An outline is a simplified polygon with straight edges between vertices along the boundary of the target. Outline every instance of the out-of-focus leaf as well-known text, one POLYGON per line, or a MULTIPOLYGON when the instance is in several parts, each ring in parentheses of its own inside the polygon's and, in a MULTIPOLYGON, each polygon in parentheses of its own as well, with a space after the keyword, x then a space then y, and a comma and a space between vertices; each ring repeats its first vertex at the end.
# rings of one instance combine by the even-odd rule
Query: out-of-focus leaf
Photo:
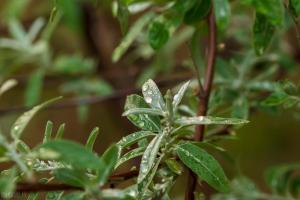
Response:
POLYGON ((61 0, 57 1, 57 6, 56 6, 63 14, 63 18, 66 25, 74 31, 80 32, 82 28, 83 23, 82 18, 83 20, 83 15, 80 6, 80 1, 76 0, 66 0, 60 1, 61 0))
POLYGON ((117 17, 121 26, 121 30, 123 34, 126 34, 128 30, 128 25, 129 11, 127 5, 125 4, 123 0, 118 0, 118 4, 117 17))
POLYGON ((205 151, 198 147, 190 143, 184 143, 179 145, 177 149, 177 153, 181 161, 187 166, 202 179, 208 183, 211 186, 217 190, 221 192, 228 192, 229 190, 229 183, 227 178, 222 168, 218 162, 209 154, 205 151))
POLYGON ((119 156, 119 150, 118 146, 114 144, 107 149, 101 157, 101 160, 103 164, 99 165, 98 169, 97 180, 97 181, 101 187, 104 183, 105 183, 111 173, 114 169, 117 163, 119 156))
POLYGON ((15 184, 17 172, 17 169, 14 167, 8 170, 2 171, 0 175, 0 191, 1 197, 6 198, 8 199, 13 197, 14 192, 15 188, 15 184))
POLYGON ((263 105, 272 106, 276 106, 282 104, 288 100, 289 96, 289 95, 284 92, 280 91, 273 93, 262 102, 263 105))
POLYGON ((17 85, 17 81, 14 79, 10 79, 8 80, 3 83, 2 84, 0 88, 0 96, 4 93, 11 89, 12 88, 17 85))
POLYGON ((181 165, 174 159, 167 159, 165 162, 171 171, 178 175, 179 175, 182 173, 182 169, 183 170, 181 165))
POLYGON ((155 134, 149 131, 138 131, 140 132, 136 132, 126 136, 121 139, 117 144, 122 149, 126 148, 139 141, 150 136, 155 136, 155 134))
POLYGON ((300 177, 299 176, 292 178, 290 181, 290 190, 289 190, 292 195, 297 199, 300 197, 300 177))
MULTIPOLYGON (((132 114, 127 116, 127 118, 135 125, 143 130, 157 132, 159 132, 161 128, 160 127, 160 120, 158 116, 154 116, 146 114, 132 114)), ((129 95, 131 96, 127 96, 127 97, 124 110, 125 110, 125 112, 130 109, 137 108, 149 108, 149 107, 142 97, 141 97, 137 95, 129 95)))
POLYGON ((196 23, 205 18, 209 12, 211 5, 211 0, 200 0, 196 2, 191 9, 187 11, 184 17, 184 19, 185 23, 190 24, 196 23))
POLYGON ((257 0, 243 0, 241 1, 247 4, 253 5, 257 13, 258 13, 265 16, 272 25, 281 25, 283 21, 284 17, 284 10, 283 1, 279 0, 263 0, 265 1, 257 0))
POLYGON ((26 88, 25 95, 25 105, 28 107, 30 107, 36 104, 39 100, 41 95, 43 83, 44 75, 45 74, 44 70, 37 70, 30 75, 29 81, 26 88))
POLYGON ((283 165, 275 166, 270 168, 266 171, 265 178, 267 183, 273 191, 279 194, 283 195, 287 192, 289 184, 289 181, 294 170, 299 170, 300 168, 300 164, 285 164, 287 165, 283 165))
POLYGON ((53 122, 49 121, 47 121, 46 127, 45 129, 43 143, 45 143, 51 140, 53 126, 53 122))
POLYGON ((132 26, 132 28, 128 31, 127 35, 126 35, 118 46, 113 53, 112 57, 112 61, 117 62, 127 50, 132 43, 136 38, 142 31, 145 26, 152 20, 155 15, 152 13, 148 13, 138 19, 132 26))
POLYGON ((2 12, 5 19, 4 21, 8 22, 9 20, 19 18, 22 14, 28 3, 28 0, 21 0, 23 1, 17 0, 9 0, 11 1, 7 1, 5 7, 2 12))
POLYGON ((46 143, 42 144, 39 148, 40 153, 42 158, 55 160, 65 162, 72 165, 74 168, 81 169, 91 168, 92 169, 98 169, 99 165, 102 164, 99 158, 93 153, 80 144, 71 141, 61 140, 53 140, 46 143))
POLYGON ((84 187, 88 182, 87 176, 85 175, 84 171, 80 171, 72 169, 64 168, 60 168, 62 169, 56 169, 54 172, 54 176, 57 180, 61 181, 66 184, 78 187, 84 187))
POLYGON ((57 73, 59 73, 69 75, 75 75, 82 74, 91 73, 94 71, 95 67, 96 66, 94 61, 92 59, 86 58, 81 57, 83 56, 77 55, 70 56, 62 55, 64 56, 59 56, 54 62, 52 70, 57 73))
POLYGON ((61 200, 84 200, 85 198, 85 193, 83 192, 73 192, 69 194, 68 194, 64 196, 63 196, 61 200))
POLYGON ((56 134, 55 139, 62 139, 62 138, 64 134, 65 127, 65 123, 64 123, 60 125, 56 134))
POLYGON ((256 16, 254 25, 253 29, 254 41, 254 45, 255 51, 257 55, 261 55, 263 54, 270 43, 272 39, 273 35, 275 31, 275 26, 272 24, 270 22, 267 17, 261 14, 257 13, 256 12, 256 16))
POLYGON ((95 127, 91 132, 87 140, 86 144, 86 148, 91 150, 92 152, 93 148, 93 147, 98 135, 99 135, 99 128, 97 127, 95 127))
POLYGON ((233 104, 233 108, 231 113, 231 117, 235 118, 246 119, 248 118, 249 112, 249 105, 248 100, 244 97, 246 96, 242 96, 236 100, 233 104))
POLYGON ((241 119, 231 118, 212 117, 210 116, 199 116, 195 117, 183 117, 176 120, 177 123, 183 126, 198 125, 205 124, 203 125, 217 124, 215 125, 219 124, 237 125, 248 123, 249 121, 241 119))
POLYGON ((166 44, 169 38, 169 31, 166 23, 165 23, 158 21, 154 21, 150 24, 148 32, 148 37, 149 43, 153 49, 159 49, 164 45, 166 44))
POLYGON ((300 0, 289 0, 289 8, 295 17, 299 16, 300 14, 300 0))
POLYGON ((214 4, 214 10, 217 26, 218 27, 220 31, 224 31, 226 28, 228 26, 231 12, 230 5, 228 0, 213 0, 214 4))
POLYGON ((156 109, 165 110, 165 103, 161 93, 157 86, 153 80, 149 79, 148 81, 143 84, 142 88, 142 92, 145 100, 151 107, 156 109))
POLYGON ((64 192, 48 192, 46 196, 46 200, 60 200, 64 192))
POLYGON ((23 131, 26 127, 29 122, 34 116, 35 114, 43 108, 56 101, 60 99, 61 99, 61 97, 57 97, 57 98, 52 99, 41 104, 36 106, 30 110, 26 112, 17 119, 13 125, 10 133, 13 138, 20 138, 21 135, 23 131))

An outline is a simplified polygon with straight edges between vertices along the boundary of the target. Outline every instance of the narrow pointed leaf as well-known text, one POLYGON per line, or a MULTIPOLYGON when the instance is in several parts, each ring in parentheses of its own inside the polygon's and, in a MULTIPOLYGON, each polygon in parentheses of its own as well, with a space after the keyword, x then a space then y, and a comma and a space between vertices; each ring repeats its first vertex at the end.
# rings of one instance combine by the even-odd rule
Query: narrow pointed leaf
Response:
POLYGON ((64 134, 65 127, 65 123, 64 123, 60 125, 56 134, 55 139, 62 139, 62 138, 64 134))
POLYGON ((86 148, 92 151, 93 149, 93 147, 98 135, 99 135, 99 128, 97 127, 95 127, 90 134, 88 139, 86 143, 86 148))
POLYGON ((115 167, 116 168, 117 168, 121 165, 129 160, 139 156, 142 156, 145 150, 145 147, 139 147, 137 148, 132 150, 123 155, 118 161, 115 167))
POLYGON ((130 146, 135 143, 147 137, 151 136, 155 136, 155 134, 149 131, 138 131, 140 132, 136 132, 126 136, 121 139, 121 140, 116 144, 122 148, 120 149, 123 149, 130 146))
POLYGON ((137 180, 138 184, 142 182, 143 180, 151 170, 155 163, 155 161, 165 134, 161 133, 155 137, 149 144, 146 149, 142 157, 140 168, 140 171, 137 180))
POLYGON ((64 168, 60 168, 62 169, 56 169, 54 172, 54 176, 57 180, 61 181, 66 184, 78 187, 84 187, 87 182, 88 182, 87 177, 84 173, 83 171, 80 171, 72 169, 64 168))
POLYGON ((202 149, 190 143, 184 143, 180 145, 179 145, 177 149, 177 153, 181 161, 195 173, 198 177, 202 179, 215 189, 221 192, 225 192, 229 191, 229 183, 227 178, 221 166, 220 165, 212 156, 202 149))
POLYGON ((174 94, 173 103, 172 101, 174 110, 176 110, 182 99, 189 85, 190 81, 189 81, 184 84, 182 86, 179 90, 177 94, 175 96, 174 94))
POLYGON ((148 81, 143 84, 142 88, 142 92, 145 100, 152 108, 161 110, 165 110, 165 103, 161 93, 155 82, 153 80, 149 79, 148 81))
POLYGON ((29 122, 34 116, 35 114, 43 108, 56 101, 60 99, 61 99, 61 97, 57 97, 57 98, 52 99, 41 104, 36 106, 30 110, 26 112, 17 119, 13 125, 11 129, 11 136, 14 138, 20 138, 21 135, 24 130, 29 122))
POLYGON ((175 121, 179 124, 183 126, 198 125, 212 125, 210 124, 219 125, 238 125, 248 123, 249 121, 243 119, 229 118, 214 117, 208 116, 199 116, 195 117, 183 117, 175 121))
POLYGON ((43 142, 43 143, 47 142, 51 140, 52 131, 53 127, 53 123, 54 122, 48 121, 47 122, 44 135, 43 142))
POLYGON ((98 169, 97 182, 102 186, 106 181, 111 173, 114 169, 117 163, 119 156, 119 150, 118 146, 114 144, 107 149, 101 157, 101 160, 103 164, 99 165, 98 169))

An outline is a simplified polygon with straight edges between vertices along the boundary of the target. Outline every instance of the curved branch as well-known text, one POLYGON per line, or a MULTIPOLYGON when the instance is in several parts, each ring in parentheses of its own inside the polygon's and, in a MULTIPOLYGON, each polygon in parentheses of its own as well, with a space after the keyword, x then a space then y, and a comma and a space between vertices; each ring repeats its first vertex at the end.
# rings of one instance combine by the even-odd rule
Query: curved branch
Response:
MULTIPOLYGON (((198 116, 205 116, 207 112, 207 109, 210 95, 213 81, 215 64, 217 48, 216 47, 217 34, 215 18, 213 9, 213 5, 212 5, 208 18, 209 37, 208 52, 207 66, 206 71, 203 89, 204 91, 201 93, 199 95, 198 116)), ((197 181, 197 177, 190 169, 189 171, 188 184, 185 196, 185 200, 193 200, 195 199, 194 192, 196 188, 197 181)), ((203 140, 204 132, 204 125, 198 125, 200 126, 196 126, 195 131, 194 140, 197 141, 201 141, 203 140)))

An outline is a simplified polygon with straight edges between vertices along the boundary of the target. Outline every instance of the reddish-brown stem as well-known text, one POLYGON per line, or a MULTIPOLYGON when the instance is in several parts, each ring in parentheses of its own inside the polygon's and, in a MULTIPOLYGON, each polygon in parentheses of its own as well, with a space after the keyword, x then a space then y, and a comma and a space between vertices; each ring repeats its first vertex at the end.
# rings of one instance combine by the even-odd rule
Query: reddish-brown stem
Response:
MULTIPOLYGON (((16 189, 16 193, 24 193, 39 192, 43 192, 48 191, 46 192, 55 191, 60 191, 65 190, 63 191, 72 190, 83 190, 83 188, 64 184, 50 183, 52 184, 32 183, 22 182, 24 183, 18 183, 16 189)), ((138 171, 136 170, 132 171, 126 172, 125 173, 115 174, 110 176, 109 181, 110 182, 114 183, 115 182, 124 181, 132 178, 137 176, 138 175, 138 171)))
MULTIPOLYGON (((207 112, 207 109, 211 90, 214 74, 214 70, 216 55, 216 47, 217 33, 214 12, 212 6, 210 13, 208 17, 209 40, 208 47, 208 54, 207 65, 204 83, 203 89, 203 93, 199 93, 199 97, 198 116, 205 116, 207 112)), ((189 172, 188 183, 185 196, 185 200, 193 200, 195 199, 194 192, 196 188, 197 182, 197 176, 190 170, 189 172)), ((198 125, 200 126, 196 126, 195 131, 194 140, 197 141, 201 141, 203 140, 204 132, 204 125, 198 125)))

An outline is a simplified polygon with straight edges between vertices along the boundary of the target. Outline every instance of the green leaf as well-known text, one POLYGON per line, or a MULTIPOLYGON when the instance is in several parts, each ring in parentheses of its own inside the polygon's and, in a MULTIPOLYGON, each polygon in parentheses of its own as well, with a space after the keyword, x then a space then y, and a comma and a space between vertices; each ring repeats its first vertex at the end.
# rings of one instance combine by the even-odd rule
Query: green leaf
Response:
POLYGON ((64 196, 63 196, 61 200, 83 200, 87 199, 85 197, 85 192, 73 192, 69 194, 68 194, 64 196))
POLYGON ((174 94, 172 105, 173 103, 173 109, 176 110, 177 110, 177 108, 181 101, 190 83, 190 81, 189 81, 185 83, 184 83, 179 90, 175 96, 174 94))
POLYGON ((178 175, 179 175, 181 174, 183 170, 181 165, 174 159, 167 159, 165 162, 171 171, 178 175))
POLYGON ((165 110, 165 103, 161 93, 156 84, 152 79, 149 79, 148 81, 143 84, 142 88, 142 92, 145 100, 152 108, 161 110, 165 110))
POLYGON ((106 182, 109 176, 114 169, 117 163, 119 156, 119 150, 118 146, 114 144, 107 149, 101 157, 101 160, 103 164, 98 167, 97 181, 100 185, 101 186, 106 182))
POLYGON ((262 102, 263 105, 270 106, 276 106, 280 105, 284 103, 289 99, 289 95, 282 91, 277 91, 273 93, 268 97, 264 100, 262 102))
POLYGON ((46 200, 60 200, 64 192, 48 192, 46 196, 46 200))
POLYGON ((141 140, 150 136, 154 136, 155 134, 149 131, 138 131, 140 132, 136 132, 126 136, 121 139, 117 144, 122 149, 124 149, 128 147, 141 140))
POLYGON ((132 26, 132 27, 127 34, 123 39, 116 49, 114 51, 112 57, 113 62, 117 62, 127 50, 133 42, 142 31, 145 26, 150 22, 155 15, 152 13, 147 13, 138 19, 132 26))
POLYGON ((83 15, 81 10, 80 3, 78 0, 62 0, 64 1, 58 0, 57 3, 57 8, 63 13, 64 21, 68 27, 72 29, 74 31, 80 32, 82 28, 83 24, 83 15))
POLYGON ((147 114, 152 115, 163 116, 164 114, 161 110, 157 109, 149 108, 134 108, 130 109, 126 111, 122 114, 122 116, 126 116, 134 114, 147 114))
MULTIPOLYGON (((161 128, 160 127, 160 118, 157 116, 150 115, 146 114, 132 114, 127 116, 127 118, 136 126, 142 129, 143 130, 155 132, 159 132, 161 128)), ((149 108, 149 107, 142 97, 141 97, 137 95, 129 95, 131 96, 127 96, 127 97, 124 110, 126 111, 130 109, 137 108, 149 108)))
POLYGON ((91 132, 86 143, 86 148, 92 151, 93 149, 93 147, 98 135, 99 135, 99 128, 97 127, 95 127, 91 132))
POLYGON ((190 24, 196 23, 200 21, 206 17, 209 12, 211 5, 211 0, 200 0, 196 2, 196 3, 191 9, 187 11, 184 17, 184 19, 185 23, 190 24))
POLYGON ((300 0, 289 0, 289 8, 295 17, 299 16, 300 14, 300 0))
POLYGON ((137 179, 137 183, 140 184, 144 181, 145 178, 151 170, 155 164, 155 161, 160 148, 162 143, 165 136, 165 134, 164 133, 160 133, 154 138, 152 140, 147 147, 142 157, 140 167, 140 171, 137 179))
POLYGON ((228 25, 229 24, 229 20, 231 12, 230 5, 228 0, 213 0, 214 4, 214 12, 216 20, 216 23, 219 30, 224 31, 228 25))
POLYGON ((281 165, 272 167, 267 170, 265 174, 265 178, 267 183, 273 191, 279 194, 283 195, 287 192, 289 185, 289 181, 291 177, 293 171, 298 170, 300 169, 300 164, 289 164, 285 165, 281 165))
POLYGON ((73 169, 65 168, 59 168, 61 169, 56 169, 54 172, 54 177, 58 180, 66 184, 78 187, 85 187, 85 186, 88 182, 88 180, 86 174, 82 171, 77 170, 73 169))
POLYGON ((128 30, 128 25, 129 11, 127 6, 124 2, 123 0, 117 0, 118 4, 117 17, 121 26, 121 30, 123 34, 126 34, 128 30))
POLYGON ((283 1, 279 0, 243 0, 244 3, 252 5, 255 7, 256 12, 260 14, 265 16, 272 25, 281 25, 283 21, 284 17, 283 1))
POLYGON ((16 147, 18 151, 20 151, 22 153, 27 154, 31 152, 30 148, 26 143, 21 140, 18 140, 17 143, 16 147))
POLYGON ((228 180, 222 168, 218 162, 209 154, 205 151, 198 147, 190 143, 184 143, 179 145, 177 149, 177 153, 181 161, 195 173, 199 177, 205 181, 211 186, 217 190, 221 192, 227 192, 229 191, 229 187, 228 180))
POLYGON ((142 156, 145 150, 145 147, 139 147, 137 148, 132 150, 123 155, 118 161, 115 167, 116 168, 117 168, 121 165, 129 160, 139 156, 142 156))
POLYGON ((183 126, 198 125, 209 125, 213 124, 218 125, 238 125, 248 123, 249 121, 241 119, 231 118, 212 117, 210 116, 199 116, 195 117, 184 117, 180 118, 175 122, 183 126))
POLYGON ((148 35, 148 41, 152 48, 156 50, 159 49, 166 44, 169 38, 169 31, 167 26, 166 23, 161 22, 157 21, 153 21, 149 26, 148 35))
POLYGON ((1 197, 6 198, 4 199, 9 199, 13 197, 14 192, 15 188, 15 184, 17 172, 17 169, 14 167, 8 170, 2 171, 0 175, 0 191, 1 197))
POLYGON ((44 76, 45 74, 44 70, 37 70, 31 74, 29 78, 29 81, 26 88, 25 95, 25 105, 29 107, 30 107, 36 104, 39 100, 41 95, 43 83, 44 76))
POLYGON ((53 122, 49 121, 47 121, 47 122, 44 135, 43 143, 45 143, 51 140, 52 131, 53 127, 53 122))
POLYGON ((56 134, 55 139, 62 139, 62 138, 64 134, 65 127, 65 123, 64 123, 60 125, 56 134))
POLYGON ((253 31, 254 41, 254 45, 255 51, 257 55, 262 55, 265 51, 266 49, 269 45, 271 41, 275 31, 275 26, 271 24, 267 17, 261 14, 257 13, 256 14, 255 22, 254 24, 253 31))
POLYGON ((42 144, 39 148, 41 155, 42 158, 56 160, 65 162, 72 165, 74 168, 81 169, 91 168, 92 169, 98 169, 99 165, 102 164, 100 160, 97 156, 87 149, 84 146, 77 143, 71 141, 61 140, 53 140, 46 143, 42 144))
POLYGON ((248 101, 245 96, 241 96, 241 97, 234 101, 233 106, 232 112, 231 113, 231 117, 234 118, 247 119, 249 114, 249 105, 248 101))
POLYGON ((53 99, 52 99, 41 104, 36 106, 30 110, 26 112, 17 119, 13 125, 10 133, 13 138, 20 138, 22 133, 31 119, 33 118, 35 114, 43 108, 56 101, 62 98, 63 97, 58 97, 53 99))

